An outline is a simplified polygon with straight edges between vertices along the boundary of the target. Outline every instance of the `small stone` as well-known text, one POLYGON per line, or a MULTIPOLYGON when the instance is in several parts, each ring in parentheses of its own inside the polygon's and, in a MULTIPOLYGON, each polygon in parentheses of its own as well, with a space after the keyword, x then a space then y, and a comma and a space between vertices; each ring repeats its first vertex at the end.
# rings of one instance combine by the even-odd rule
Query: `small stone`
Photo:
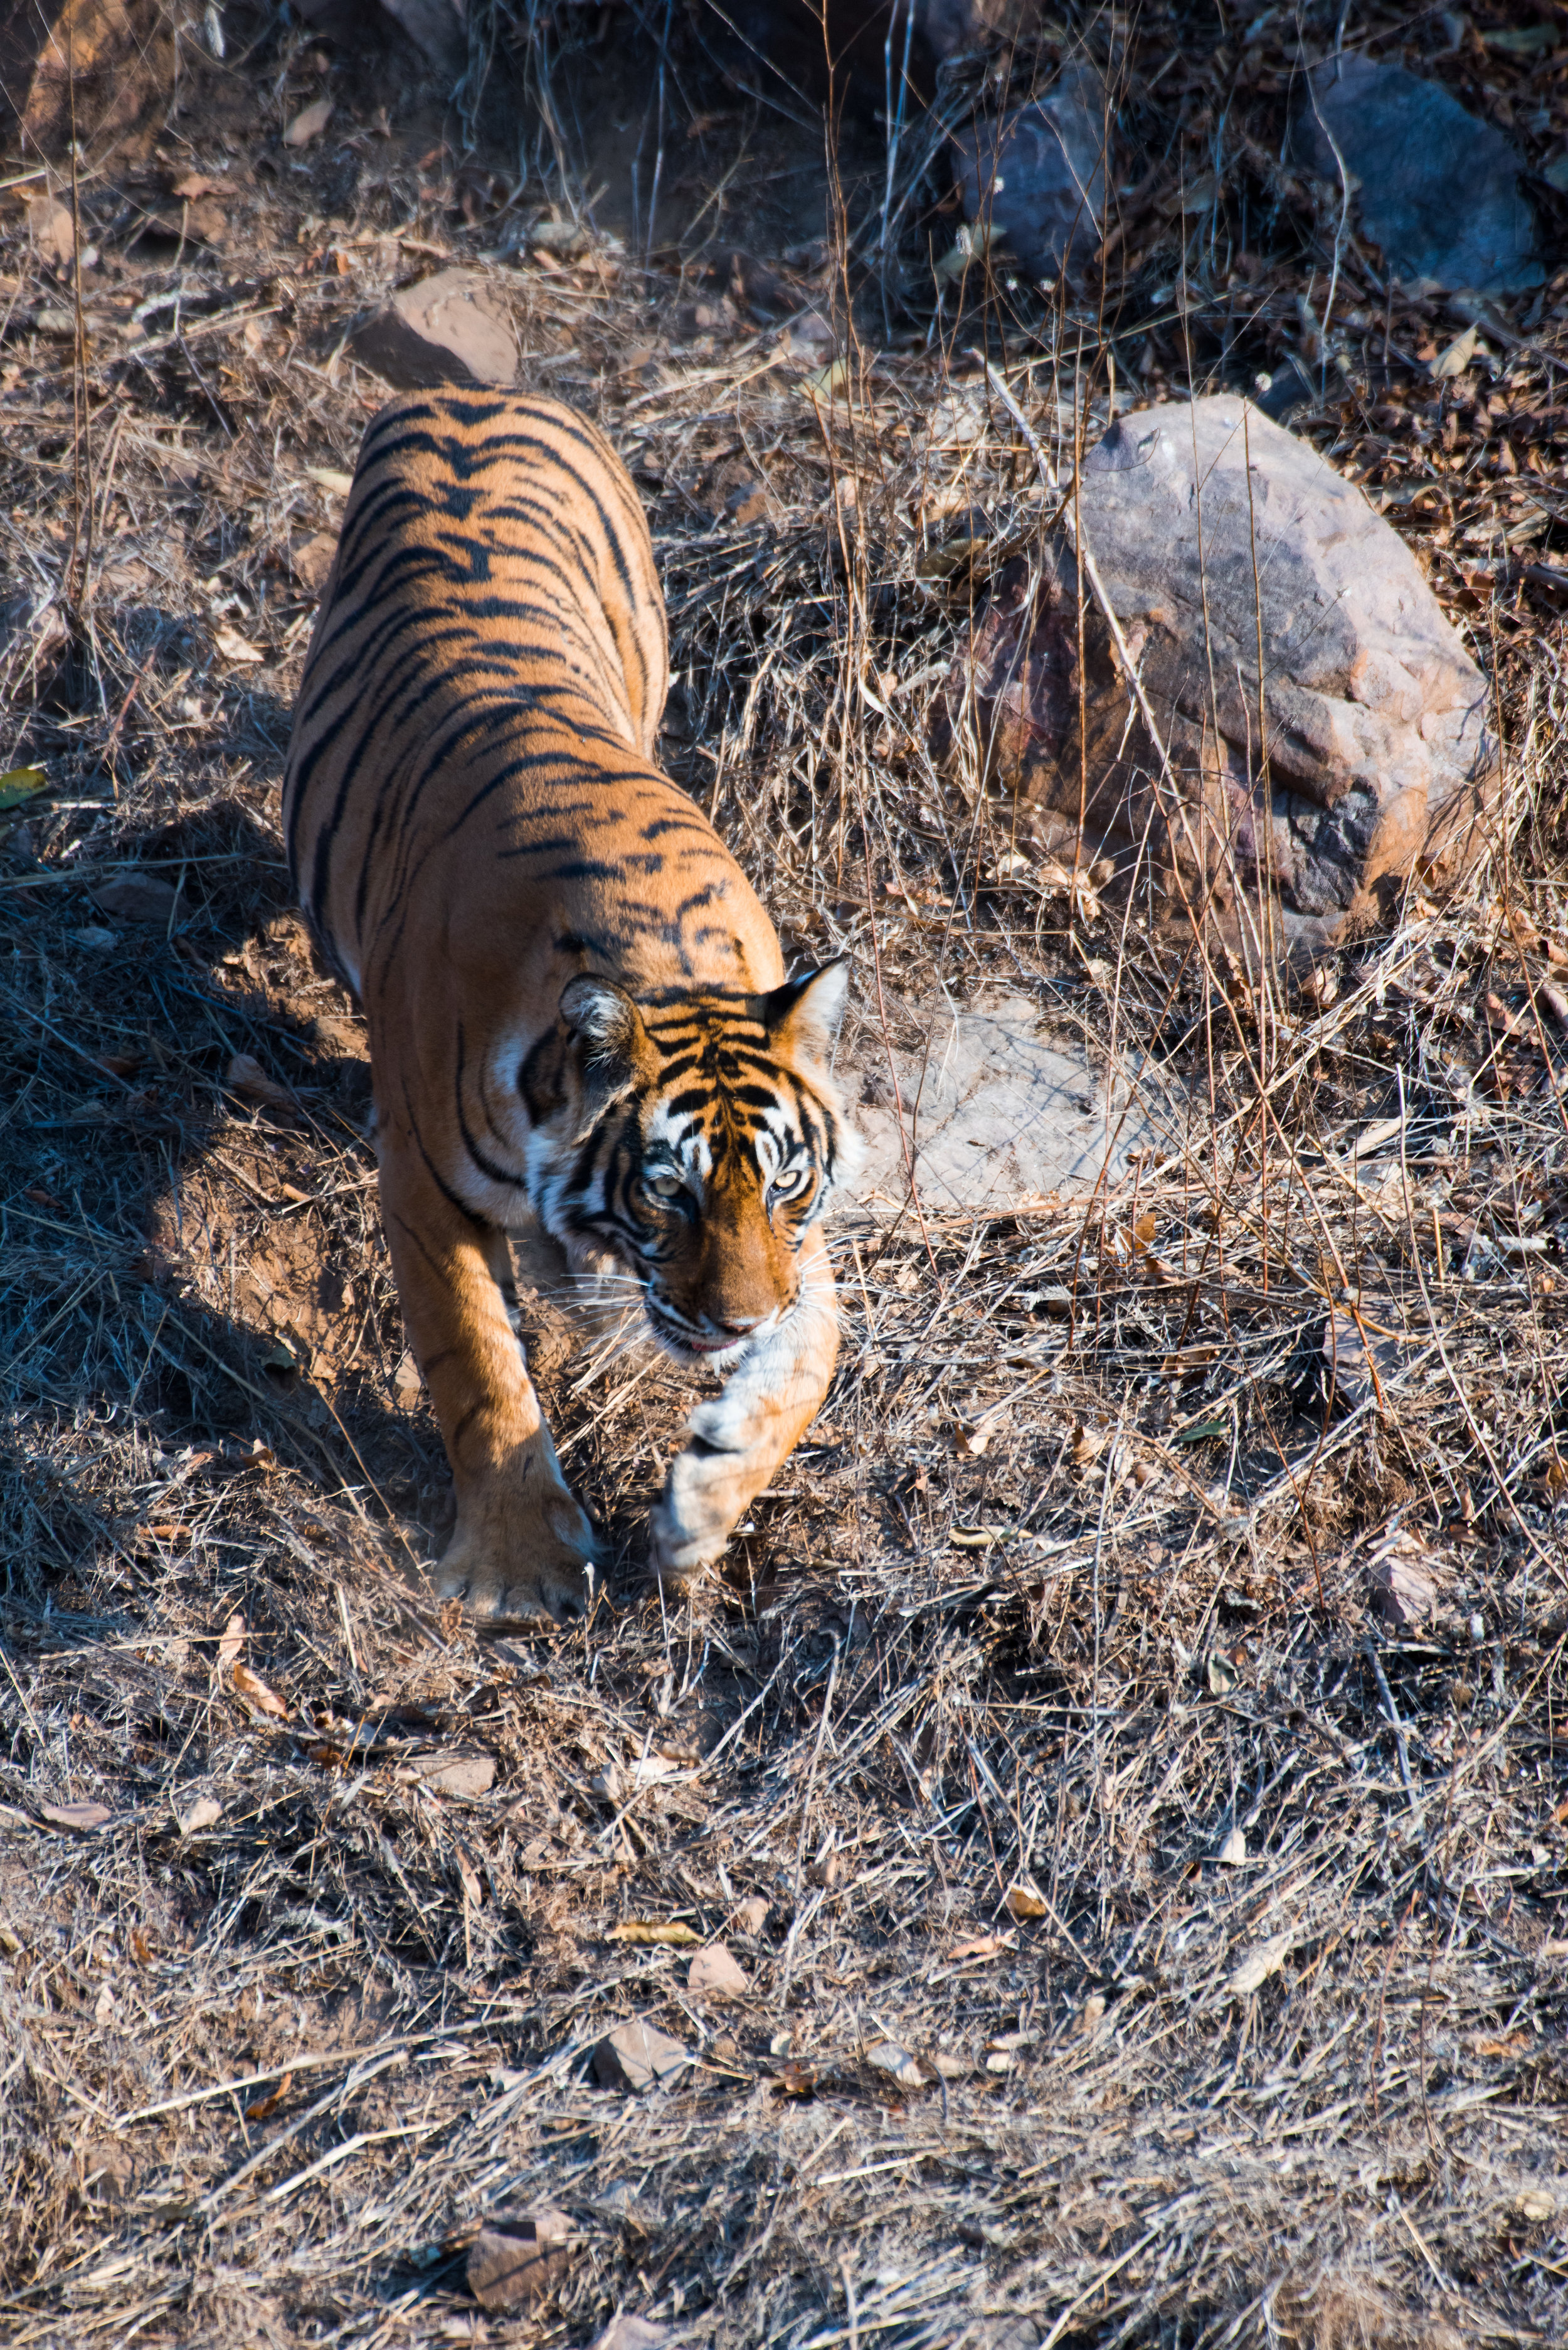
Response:
POLYGON ((515 2215, 493 2215, 486 2220, 467 2257, 466 2278, 470 2290, 483 2307, 493 2312, 514 2308, 542 2296, 565 2272, 576 2231, 568 2215, 551 2207, 540 2206, 515 2215))
POLYGON ((593 2345, 593 2350, 658 2350, 676 2339, 672 2328, 659 2322, 623 2313, 617 2315, 593 2345))
POLYGON ((767 519, 768 503, 765 488, 760 484, 746 481, 732 492, 726 503, 725 512, 731 522, 745 526, 767 519))
POLYGON ((749 1978, 725 1945, 716 1944, 698 1951, 691 1960, 688 1973, 688 1989, 695 1996, 722 1999, 746 1996, 752 1988, 749 1978))
POLYGON ((28 205, 28 226, 36 249, 46 262, 63 267, 70 262, 75 251, 75 233, 71 212, 61 203, 44 197, 28 205))
POLYGON ((594 2056, 595 2075, 602 2086, 639 2091, 669 2085, 692 2060, 691 2050, 640 2019, 617 2027, 598 2044, 594 2056))
POLYGON ((393 386, 421 390, 445 383, 512 384, 519 369, 517 348, 501 296, 479 273, 450 268, 398 291, 383 308, 360 322, 352 332, 355 354, 393 386))
POLYGON ((1425 1624, 1438 1609, 1443 1595, 1443 1576, 1437 1561, 1415 1535, 1397 1532, 1380 1544, 1368 1561, 1367 1580, 1373 1606, 1385 1621, 1399 1629, 1415 1629, 1425 1624))
POLYGON ((289 563, 301 585, 318 596, 325 587, 335 556, 337 542, 336 533, 319 532, 291 551, 289 563))
POLYGON ((92 893, 93 901, 101 911, 118 920, 143 925, 166 928, 175 910, 179 893, 173 886, 153 878, 130 874, 104 884, 92 893))
POLYGON ((432 1753, 416 1758, 409 1766, 410 1775, 431 1794, 473 1800, 488 1792, 496 1775, 495 1757, 482 1752, 457 1751, 432 1753))

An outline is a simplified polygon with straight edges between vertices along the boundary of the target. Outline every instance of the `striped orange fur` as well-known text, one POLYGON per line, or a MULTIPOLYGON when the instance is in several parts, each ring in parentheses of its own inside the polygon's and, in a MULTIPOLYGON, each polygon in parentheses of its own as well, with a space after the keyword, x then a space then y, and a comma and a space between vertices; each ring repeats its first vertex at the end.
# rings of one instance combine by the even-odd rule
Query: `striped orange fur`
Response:
POLYGON ((596 1540, 563 1478, 514 1326, 509 1232, 535 1215, 583 1268, 616 1262, 637 1280, 651 1329, 674 1355, 722 1374, 723 1388, 695 1410, 652 1518, 652 1563, 679 1580, 710 1562, 818 1409, 836 1357, 837 1314, 821 1224, 832 1191, 859 1154, 826 1067, 846 987, 842 964, 787 979, 774 926, 711 825, 653 761, 668 674, 665 617, 646 522, 625 469, 596 428, 557 403, 493 392, 441 390, 396 400, 369 426, 300 689, 283 794, 290 867, 320 948, 365 1007, 372 1056, 382 1211, 410 1343, 428 1383, 452 1469, 458 1513, 439 1587, 492 1617, 572 1612, 587 1596, 596 1540))

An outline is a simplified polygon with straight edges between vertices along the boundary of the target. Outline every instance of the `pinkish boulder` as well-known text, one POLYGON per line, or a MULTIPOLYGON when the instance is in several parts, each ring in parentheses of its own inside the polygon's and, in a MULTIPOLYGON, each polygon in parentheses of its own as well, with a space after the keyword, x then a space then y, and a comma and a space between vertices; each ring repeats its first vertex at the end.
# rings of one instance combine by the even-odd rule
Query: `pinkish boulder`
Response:
POLYGON ((1223 396, 1158 406, 1119 420, 1085 458, 1074 513, 1142 686, 1140 702, 1086 577, 1083 675, 1079 675, 1078 561, 1064 524, 1033 561, 1016 556, 993 580, 947 684, 938 746, 974 760, 1027 806, 1023 831, 1040 849, 1086 867, 1109 857, 1121 890, 1151 891, 1159 911, 1210 920, 1248 950, 1286 951, 1295 962, 1374 925, 1410 879, 1441 887, 1480 850, 1498 770, 1487 688, 1401 537, 1323 457, 1240 399, 1223 396))

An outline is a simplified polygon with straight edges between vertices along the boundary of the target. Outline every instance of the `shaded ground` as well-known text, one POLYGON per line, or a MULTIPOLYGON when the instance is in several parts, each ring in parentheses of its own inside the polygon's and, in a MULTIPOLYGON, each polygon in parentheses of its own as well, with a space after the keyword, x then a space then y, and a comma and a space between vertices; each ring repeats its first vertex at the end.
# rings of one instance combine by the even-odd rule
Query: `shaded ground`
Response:
MULTIPOLYGON (((1430 298, 1375 296, 1360 271, 1338 342, 1311 349, 1327 265, 1312 201, 1268 176, 1282 45, 1228 46, 1201 12, 1158 21, 1124 56, 1130 140, 1219 181, 1200 218, 1155 178, 1127 204, 1115 303, 883 321, 862 287, 858 354, 837 385, 790 320, 842 304, 830 270, 768 255, 767 304, 721 265, 530 238, 544 207, 464 166, 418 94, 343 93, 341 120, 317 151, 278 132, 333 72, 328 47, 277 36, 119 174, 89 170, 86 351, 29 183, 5 195, 0 358, 7 614, 0 767, 41 761, 48 779, 5 821, 0 2171, 5 2339, 14 2342, 587 2344, 618 2305, 687 2329, 695 2342, 1547 2344, 1563 2338, 1567 901, 1557 827, 1567 280, 1494 317, 1481 356, 1450 380, 1428 364, 1466 322, 1430 298), (289 912, 275 827, 288 701, 364 419, 385 395, 348 353, 351 318, 386 286, 451 255, 490 271, 516 320, 526 380, 603 417, 636 470, 658 531, 678 673, 665 751, 749 868, 790 950, 854 957, 860 1010, 846 1051, 871 1097, 928 1005, 994 990, 1033 1003, 1044 1033, 1101 1076, 1152 1052, 1198 1106, 1188 1147, 1141 1162, 1116 1194, 1015 1215, 857 1213, 840 1243, 847 1345, 824 1417, 691 1608, 664 1611, 641 1582, 642 1525, 688 1398, 679 1380, 612 1332, 576 1345, 535 1298, 541 1382, 570 1472, 612 1538, 609 1601, 585 1628, 481 1641, 421 1588, 443 1509, 442 1457, 406 1351, 377 1222, 360 1030, 289 912), (1120 397, 1244 379, 1290 349, 1334 398, 1295 417, 1430 557, 1433 583, 1493 680, 1509 747, 1508 820, 1462 899, 1410 899, 1396 926, 1320 975, 1313 1001, 1254 995, 1136 922, 1126 931, 1022 847, 1016 811, 932 763, 929 717, 977 576, 931 561, 971 505, 1002 545, 1041 509, 1029 454, 989 400, 968 345, 981 331, 1059 460, 1107 415, 1107 338, 1120 397), (550 2296, 513 2319, 479 2316, 462 2255, 483 2211, 545 2198, 576 2221, 581 2241, 550 2296), (645 2016, 691 2053, 690 2068, 643 2099, 599 2086, 591 2056, 607 2030, 645 2016), (722 2003, 687 1982, 691 1947, 723 1939, 750 1992, 722 2003)), ((1534 162, 1567 132, 1561 68, 1477 42, 1443 69, 1511 117, 1534 162)))

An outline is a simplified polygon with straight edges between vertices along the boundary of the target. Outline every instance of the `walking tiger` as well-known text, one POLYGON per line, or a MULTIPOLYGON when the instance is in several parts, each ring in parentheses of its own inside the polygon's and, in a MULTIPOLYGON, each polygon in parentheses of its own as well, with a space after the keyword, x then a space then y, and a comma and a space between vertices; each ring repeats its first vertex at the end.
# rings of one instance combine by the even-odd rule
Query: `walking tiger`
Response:
POLYGON ((664 610, 645 518, 626 470, 597 428, 556 402, 474 389, 413 393, 385 407, 368 427, 301 685, 284 780, 284 818, 293 879, 320 950, 364 1008, 371 1052, 381 1206, 400 1303, 452 1467, 457 1516, 438 1587, 490 1617, 576 1613, 588 1596, 597 1538, 564 1479, 517 1337, 508 1232, 535 1215, 582 1272, 616 1263, 635 1279, 651 1333, 680 1361, 720 1373, 723 1388, 694 1410, 651 1519, 653 1567, 678 1584, 709 1564, 817 1412, 836 1359, 837 1313, 822 1218, 860 1154, 827 1067, 847 988, 842 962, 788 978, 771 920, 712 827, 653 761, 669 672, 664 610))

